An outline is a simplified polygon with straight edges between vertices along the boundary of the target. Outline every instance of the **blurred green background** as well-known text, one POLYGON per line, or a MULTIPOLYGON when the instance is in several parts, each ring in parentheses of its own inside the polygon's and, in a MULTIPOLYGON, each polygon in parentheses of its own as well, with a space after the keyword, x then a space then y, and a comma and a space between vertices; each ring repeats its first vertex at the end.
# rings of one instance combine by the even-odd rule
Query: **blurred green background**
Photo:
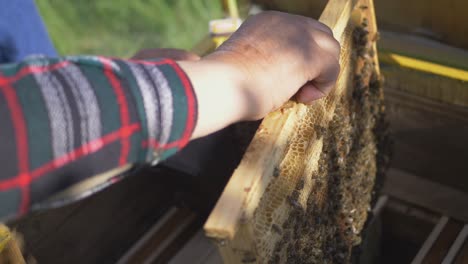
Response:
POLYGON ((49 33, 59 53, 63 55, 80 54, 96 54, 120 57, 129 57, 141 49, 146 48, 173 47, 178 48, 189 49, 208 34, 208 24, 209 20, 223 17, 222 5, 220 0, 76 0, 72 1, 54 0, 35 0, 45 22, 49 33))

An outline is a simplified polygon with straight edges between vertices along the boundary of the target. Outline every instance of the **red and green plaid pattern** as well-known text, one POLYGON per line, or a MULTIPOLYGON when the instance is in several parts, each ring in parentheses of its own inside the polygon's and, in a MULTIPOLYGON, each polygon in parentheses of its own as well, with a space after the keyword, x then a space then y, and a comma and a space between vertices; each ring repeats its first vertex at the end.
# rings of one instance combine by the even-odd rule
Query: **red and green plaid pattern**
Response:
POLYGON ((0 218, 24 214, 35 204, 39 203, 51 195, 79 181, 110 169, 130 163, 141 163, 156 162, 169 156, 187 144, 195 127, 197 112, 197 101, 189 79, 179 66, 173 60, 165 59, 150 61, 120 60, 94 56, 77 56, 57 59, 45 58, 36 58, 27 60, 20 63, 0 65, 0 218))

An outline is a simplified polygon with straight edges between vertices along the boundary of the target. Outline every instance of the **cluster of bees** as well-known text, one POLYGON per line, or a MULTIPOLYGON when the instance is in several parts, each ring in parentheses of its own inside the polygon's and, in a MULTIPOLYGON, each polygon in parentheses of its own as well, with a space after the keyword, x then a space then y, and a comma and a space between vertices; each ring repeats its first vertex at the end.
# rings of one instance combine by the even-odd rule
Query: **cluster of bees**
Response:
MULTIPOLYGON (((312 176, 313 184, 305 207, 297 200, 304 187, 304 179, 298 181, 293 192, 284 201, 290 206, 291 212, 287 220, 281 225, 273 223, 270 232, 282 236, 275 246, 269 263, 348 263, 355 257, 352 249, 361 243, 361 231, 364 227, 374 191, 375 178, 381 176, 388 163, 388 136, 384 113, 381 81, 376 71, 373 44, 377 35, 371 37, 368 30, 368 20, 364 18, 361 24, 355 27, 352 38, 354 55, 356 65, 350 97, 343 97, 337 105, 334 116, 328 127, 315 126, 315 138, 323 138, 323 149, 319 160, 318 169, 312 176), (318 197, 324 197, 325 202, 318 204, 318 197)), ((281 177, 279 168, 274 168, 273 177, 281 177)))

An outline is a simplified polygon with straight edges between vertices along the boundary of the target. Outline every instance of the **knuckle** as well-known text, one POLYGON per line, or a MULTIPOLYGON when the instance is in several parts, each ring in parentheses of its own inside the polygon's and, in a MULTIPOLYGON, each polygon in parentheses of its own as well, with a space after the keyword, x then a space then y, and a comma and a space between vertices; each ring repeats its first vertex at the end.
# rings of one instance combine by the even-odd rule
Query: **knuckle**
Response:
POLYGON ((333 32, 330 27, 329 27, 323 23, 319 21, 318 22, 318 23, 323 31, 324 31, 329 34, 333 36, 333 32))
POLYGON ((326 79, 329 81, 335 81, 337 78, 340 72, 341 68, 339 61, 336 57, 327 55, 327 58, 328 62, 326 63, 325 70, 326 79))
POLYGON ((335 38, 331 36, 329 37, 331 42, 332 42, 335 47, 340 48, 340 46, 341 46, 339 41, 335 38))
POLYGON ((330 27, 329 27, 325 24, 319 21, 309 18, 308 19, 310 23, 315 29, 320 31, 326 34, 333 36, 333 32, 330 27))
POLYGON ((341 51, 341 45, 339 41, 334 38, 332 38, 332 45, 333 45, 336 52, 338 56, 340 55, 341 51))
POLYGON ((339 58, 341 51, 341 46, 339 42, 333 37, 327 34, 322 31, 315 31, 313 37, 316 41, 315 41, 319 48, 324 51, 331 54, 332 55, 336 58, 339 58))

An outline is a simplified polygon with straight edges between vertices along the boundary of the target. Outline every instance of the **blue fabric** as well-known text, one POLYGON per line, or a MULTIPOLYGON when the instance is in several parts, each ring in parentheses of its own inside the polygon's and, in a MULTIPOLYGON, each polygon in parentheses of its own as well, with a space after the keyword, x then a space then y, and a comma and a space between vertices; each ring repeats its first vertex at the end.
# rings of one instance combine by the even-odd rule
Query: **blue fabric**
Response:
POLYGON ((22 60, 27 56, 41 54, 52 57, 58 56, 48 35, 43 22, 40 16, 33 0, 0 0, 0 63, 14 62, 22 60))

